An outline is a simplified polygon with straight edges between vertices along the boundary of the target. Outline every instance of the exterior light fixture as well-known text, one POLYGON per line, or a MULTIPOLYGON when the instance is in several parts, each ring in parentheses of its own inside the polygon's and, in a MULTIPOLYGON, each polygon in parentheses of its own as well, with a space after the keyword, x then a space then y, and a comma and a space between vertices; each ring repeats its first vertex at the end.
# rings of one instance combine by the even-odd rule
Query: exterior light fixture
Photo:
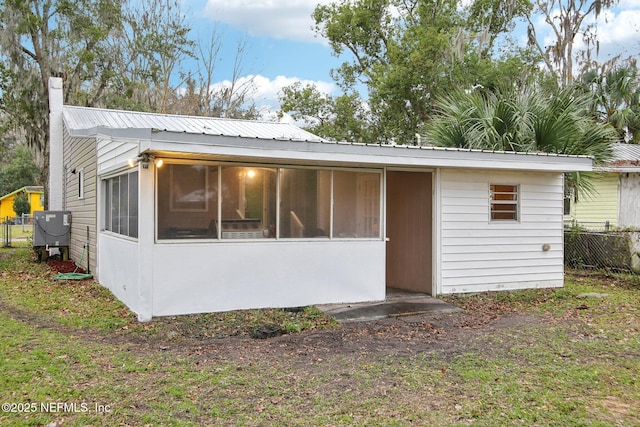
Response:
POLYGON ((129 159, 128 162, 129 167, 133 167, 140 163, 144 169, 148 169, 150 162, 153 162, 155 166, 159 168, 163 165, 163 159, 157 159, 149 154, 147 153, 141 153, 134 159, 129 159))

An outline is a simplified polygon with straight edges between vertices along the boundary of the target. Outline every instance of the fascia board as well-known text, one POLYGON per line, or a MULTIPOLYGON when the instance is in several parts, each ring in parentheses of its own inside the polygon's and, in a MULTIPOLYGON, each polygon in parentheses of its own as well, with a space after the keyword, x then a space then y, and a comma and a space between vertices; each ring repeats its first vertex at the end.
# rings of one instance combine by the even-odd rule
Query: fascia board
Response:
POLYGON ((419 167, 453 167, 487 169, 568 172, 593 170, 592 158, 580 156, 565 156, 542 154, 473 151, 468 150, 425 149, 418 147, 407 148, 403 147, 344 143, 327 143, 281 140, 267 140, 218 136, 192 135, 188 139, 176 138, 176 134, 161 132, 152 134, 152 139, 140 142, 140 151, 158 151, 232 157, 251 158, 275 161, 301 161, 367 165, 372 166, 419 167))

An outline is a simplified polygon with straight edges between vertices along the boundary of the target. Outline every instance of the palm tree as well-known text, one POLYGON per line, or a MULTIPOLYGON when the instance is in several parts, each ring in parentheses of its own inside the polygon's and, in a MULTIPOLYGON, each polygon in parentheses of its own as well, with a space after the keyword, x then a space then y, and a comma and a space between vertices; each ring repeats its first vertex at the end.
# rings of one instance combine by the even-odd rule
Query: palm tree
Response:
POLYGON ((606 123, 610 123, 616 130, 623 141, 634 143, 640 143, 640 76, 635 62, 630 62, 625 65, 614 68, 606 72, 591 70, 583 75, 581 81, 582 88, 593 95, 592 113, 597 120, 606 123))
MULTIPOLYGON (((618 135, 610 125, 596 122, 590 113, 591 95, 575 88, 566 88, 552 94, 529 88, 506 88, 493 93, 480 90, 455 92, 437 101, 437 113, 427 128, 427 141, 433 145, 474 149, 528 152, 541 152, 558 154, 591 156, 597 165, 610 159, 611 153, 610 144, 618 140, 618 135)), ((575 173, 568 177, 568 184, 574 186, 582 192, 590 191, 589 177, 575 173)))

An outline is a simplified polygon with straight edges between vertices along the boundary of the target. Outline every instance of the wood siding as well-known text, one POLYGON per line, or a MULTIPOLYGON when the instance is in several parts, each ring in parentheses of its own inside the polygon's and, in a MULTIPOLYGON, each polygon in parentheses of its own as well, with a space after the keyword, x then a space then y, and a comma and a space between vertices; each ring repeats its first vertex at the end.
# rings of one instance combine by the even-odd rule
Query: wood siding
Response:
POLYGON ((536 287, 563 286, 563 179, 561 173, 489 172, 454 170, 443 170, 441 174, 440 202, 441 206, 441 293, 475 292, 536 287), (517 185, 519 192, 519 221, 490 221, 489 190, 491 184, 517 185), (543 250, 543 245, 549 245, 549 250, 543 250))
POLYGON ((640 228, 640 173, 622 173, 620 176, 620 203, 619 220, 618 225, 622 227, 633 227, 637 229, 640 228))
POLYGON ((578 200, 573 205, 571 219, 575 221, 580 225, 593 228, 602 229, 607 221, 610 226, 617 226, 618 222, 618 199, 619 195, 618 188, 619 178, 618 173, 602 173, 595 178, 593 182, 595 192, 591 194, 579 194, 578 200))
POLYGON ((71 259, 80 264, 82 268, 87 269, 87 249, 90 269, 94 274, 96 269, 96 233, 97 227, 96 204, 97 192, 96 161, 96 139, 91 137, 77 138, 71 137, 65 129, 64 136, 64 165, 63 210, 69 210, 72 214, 70 253, 71 259), (79 198, 79 174, 82 173, 84 185, 83 197, 79 198), (87 235, 87 227, 89 231, 89 239, 87 235), (89 243, 86 247, 87 239, 89 243))
POLYGON ((99 136, 97 140, 97 155, 98 175, 101 176, 107 173, 126 168, 128 159, 135 159, 138 154, 138 140, 111 138, 103 136, 99 136))

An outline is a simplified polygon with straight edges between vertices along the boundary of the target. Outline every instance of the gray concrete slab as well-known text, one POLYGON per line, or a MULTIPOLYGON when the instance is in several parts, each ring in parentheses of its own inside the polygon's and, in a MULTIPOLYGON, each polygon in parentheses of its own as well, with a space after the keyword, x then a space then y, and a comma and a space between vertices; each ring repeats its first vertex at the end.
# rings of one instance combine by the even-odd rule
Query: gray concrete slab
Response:
POLYGON ((352 322, 377 320, 388 317, 393 317, 432 313, 449 313, 463 311, 456 306, 425 294, 414 293, 393 289, 388 289, 385 301, 347 304, 329 304, 316 306, 323 312, 333 317, 340 322, 352 322))

